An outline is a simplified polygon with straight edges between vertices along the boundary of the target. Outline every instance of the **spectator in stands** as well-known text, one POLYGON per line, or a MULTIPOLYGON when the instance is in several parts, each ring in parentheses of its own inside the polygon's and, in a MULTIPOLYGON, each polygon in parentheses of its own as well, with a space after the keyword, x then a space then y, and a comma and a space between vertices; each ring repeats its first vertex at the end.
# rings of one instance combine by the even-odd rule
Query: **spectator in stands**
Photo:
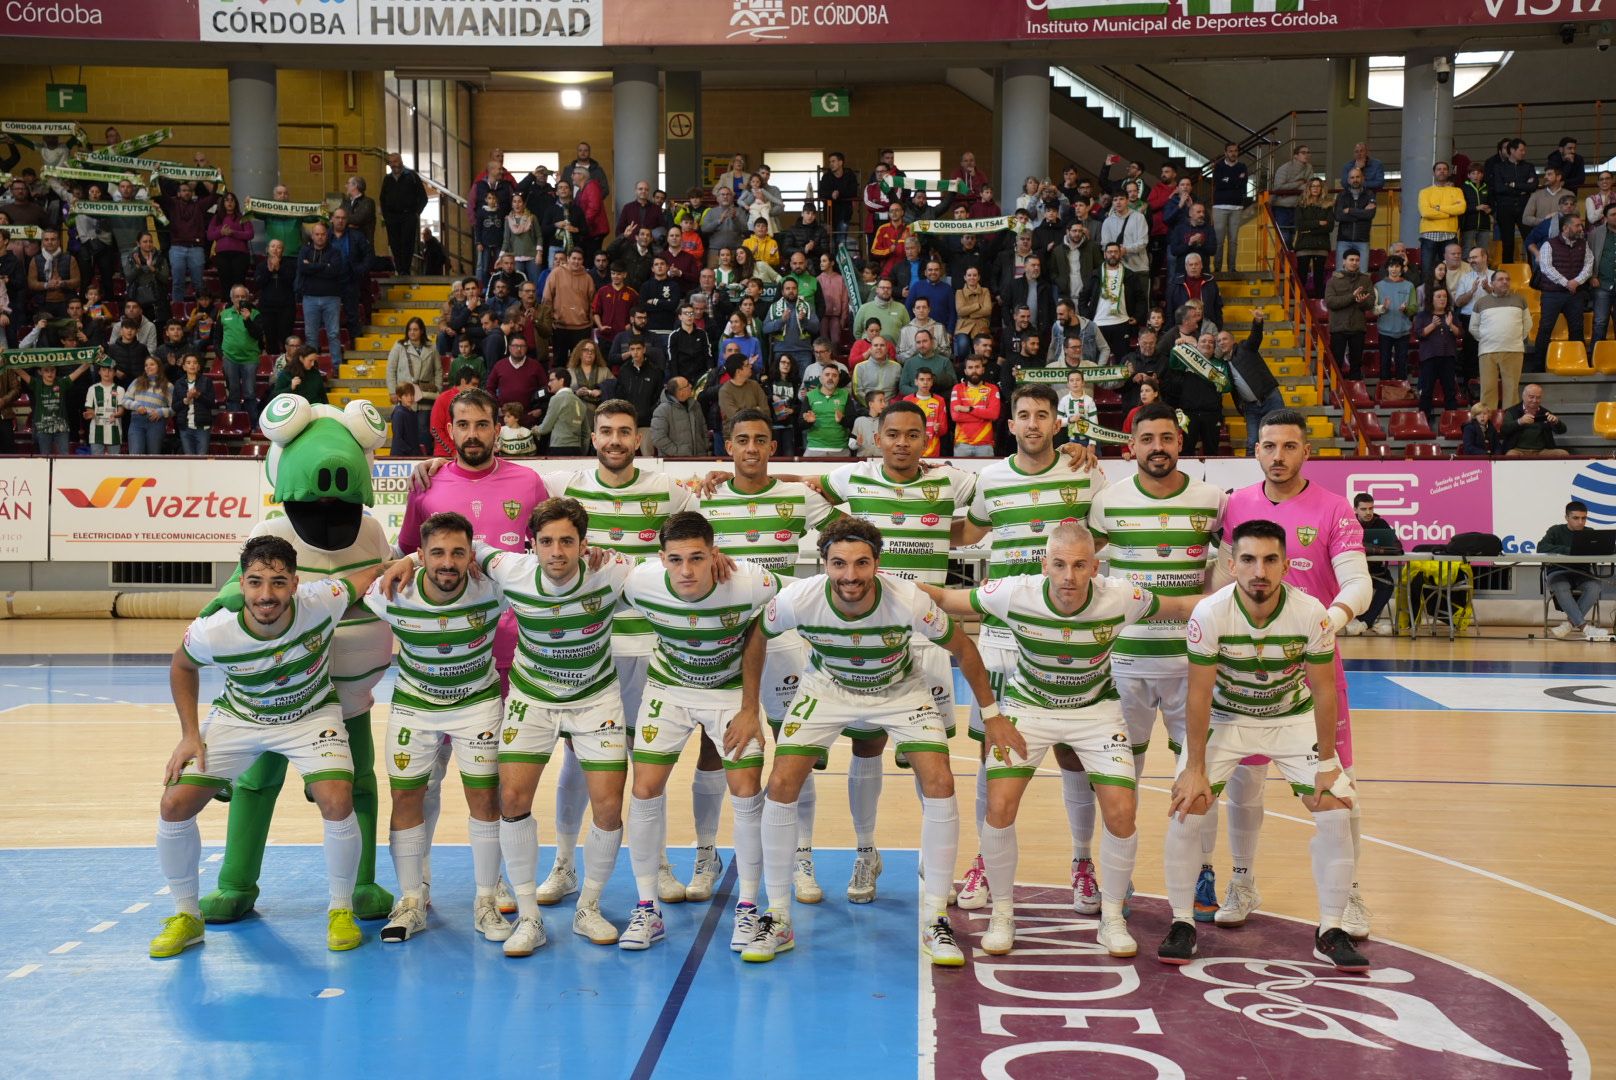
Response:
POLYGON ((1126 355, 1134 329, 1147 312, 1149 284, 1146 276, 1124 265, 1121 244, 1112 242, 1105 245, 1102 263, 1085 289, 1080 309, 1084 317, 1092 320, 1105 339, 1111 356, 1126 355))
POLYGON ((1450 167, 1446 161, 1438 161, 1432 167, 1432 184, 1420 190, 1418 197, 1418 208, 1420 219, 1421 265, 1429 270, 1440 260, 1446 244, 1458 238, 1459 219, 1465 211, 1465 201, 1463 193, 1451 184, 1450 167))
POLYGON ((439 358, 427 335, 424 322, 419 317, 408 320, 404 336, 390 349, 385 376, 390 399, 397 403, 402 402, 402 387, 408 385, 412 390, 417 433, 424 432, 429 425, 431 408, 442 388, 443 374, 439 358))
MULTIPOLYGON (((1385 188, 1385 179, 1383 162, 1369 155, 1367 144, 1360 142, 1354 145, 1352 157, 1341 169, 1340 186, 1346 188, 1351 185, 1350 175, 1355 168, 1362 174, 1362 186, 1373 196, 1385 188)), ((1367 252, 1364 257, 1367 261, 1367 252)))
POLYGON ((525 197, 518 193, 512 195, 510 214, 505 217, 500 249, 500 256, 508 255, 512 257, 515 272, 519 273, 525 278, 531 279, 535 272, 535 262, 540 246, 541 227, 535 215, 530 212, 525 197))
POLYGON ((214 410, 216 403, 213 381, 203 374, 203 363, 200 355, 194 351, 184 354, 180 364, 181 374, 172 381, 171 411, 183 454, 190 456, 207 456, 214 410))
POLYGON ((269 240, 265 260, 258 265, 254 273, 253 283, 257 297, 264 340, 272 346, 281 342, 290 335, 296 319, 297 295, 297 266, 295 260, 286 258, 284 242, 278 238, 269 240))
POLYGON ((245 286, 237 285, 231 292, 230 303, 215 320, 209 343, 211 350, 219 356, 226 380, 227 395, 233 409, 246 413, 250 420, 257 417, 257 399, 256 382, 261 353, 268 349, 258 315, 249 302, 249 295, 245 286))
POLYGON ((1213 166, 1213 198, 1212 221, 1219 241, 1217 254, 1214 260, 1216 273, 1235 271, 1237 262, 1239 225, 1244 209, 1249 203, 1249 169, 1240 159, 1239 146, 1233 142, 1224 146, 1224 154, 1213 166))
POLYGON ((1027 258, 1022 277, 1013 283, 1010 290, 1001 300, 1014 308, 1028 307, 1031 323, 1042 339, 1047 340, 1056 315, 1056 305, 1059 299, 1056 287, 1043 273, 1043 259, 1035 255, 1027 258))
POLYGON ((1561 138, 1555 151, 1551 151, 1548 156, 1545 168, 1545 175, 1551 167, 1560 174, 1566 187, 1574 191, 1585 183, 1586 171, 1584 159, 1577 151, 1578 143, 1574 137, 1567 136, 1561 138))
POLYGON ((1208 332, 1191 339, 1184 331, 1191 322, 1184 309, 1179 312, 1180 336, 1172 351, 1173 358, 1167 376, 1167 399, 1187 414, 1189 423, 1185 433, 1184 454, 1191 455, 1199 445, 1201 456, 1210 457, 1221 453, 1222 393, 1207 375, 1196 366, 1185 362, 1193 354, 1215 367, 1216 337, 1208 332))
POLYGON ((1345 180, 1342 189, 1336 196, 1333 216, 1337 227, 1336 255, 1338 263, 1347 250, 1358 250, 1363 267, 1368 265, 1370 256, 1369 241, 1377 207, 1376 200, 1377 189, 1370 189, 1365 172, 1360 168, 1350 166, 1344 170, 1345 180))
POLYGON ((1449 291, 1457 309, 1460 295, 1464 295, 1467 302, 1484 279, 1479 279, 1464 258, 1463 250, 1456 240, 1442 246, 1439 254, 1440 260, 1431 271, 1426 287, 1423 291, 1422 302, 1429 303, 1428 293, 1439 288, 1449 291))
MULTIPOLYGON (((633 235, 616 240, 607 250, 609 280, 616 281, 612 275, 613 268, 620 267, 625 273, 624 283, 615 287, 638 291, 643 283, 650 277, 652 259, 658 252, 648 231, 637 230, 633 235)), ((604 284, 599 289, 604 292, 604 284)))
POLYGON ((1093 322, 1085 319, 1080 315, 1078 303, 1070 299, 1061 299, 1056 308, 1056 317, 1049 332, 1049 347, 1047 353, 1050 363, 1056 363, 1066 354, 1067 342, 1078 341, 1079 354, 1084 364, 1096 364, 1101 361, 1103 340, 1093 322))
POLYGON ((364 237, 368 245, 374 250, 375 230, 377 214, 376 201, 366 194, 367 184, 363 177, 351 176, 346 182, 341 208, 346 212, 350 227, 364 237))
MULTIPOLYGON (((184 300, 187 285, 200 295, 204 285, 203 277, 208 236, 208 217, 217 200, 211 188, 203 182, 176 182, 166 177, 160 177, 157 202, 169 220, 169 259, 171 275, 171 301, 184 300)), ((195 164, 200 167, 206 165, 205 156, 199 152, 195 156, 195 164)))
POLYGON ((570 386, 571 376, 569 369, 559 366, 549 371, 547 386, 549 400, 542 421, 531 430, 535 439, 548 438, 547 452, 552 455, 571 456, 581 453, 587 437, 586 419, 590 412, 570 386))
POLYGON ((1616 294, 1616 201, 1605 205, 1597 226, 1588 230, 1588 246, 1592 257, 1593 271, 1590 281, 1593 317, 1592 340, 1588 348, 1593 349, 1605 340, 1606 331, 1611 323, 1613 298, 1616 294))
MULTIPOLYGON (((770 390, 755 375, 754 368, 743 355, 730 355, 723 372, 729 377, 718 389, 719 414, 723 435, 727 438, 736 415, 745 410, 757 410, 766 415, 778 415, 770 390)), ((792 381, 796 364, 792 360, 792 373, 782 380, 787 388, 796 389, 792 381)), ((797 399, 793 397, 791 403, 794 408, 797 399)), ((795 418, 793 413, 785 419, 795 418)))
POLYGON ((1264 317, 1261 308, 1254 311, 1252 328, 1244 341, 1238 343, 1228 330, 1219 331, 1215 341, 1215 357, 1229 370, 1232 400, 1246 420, 1246 450, 1248 457, 1253 454, 1261 419, 1269 413, 1285 406, 1277 380, 1261 357, 1260 350, 1264 329, 1264 317))
POLYGON ((803 205, 797 224, 781 232, 779 239, 783 253, 789 263, 798 252, 805 256, 807 268, 818 271, 821 255, 834 255, 829 236, 824 225, 819 222, 818 208, 810 202, 803 205))
POLYGON ((680 305, 678 313, 678 327, 668 338, 669 375, 682 376, 694 384, 714 369, 714 352, 712 339, 703 328, 697 325, 695 310, 689 303, 680 305))
POLYGON ((1616 175, 1609 170, 1603 170, 1598 174, 1596 191, 1584 200, 1584 216, 1587 221, 1596 222, 1604 220, 1607 209, 1616 204, 1616 175))
POLYGON ((878 457, 881 453, 877 440, 879 416, 884 409, 889 399, 888 393, 881 391, 873 391, 865 403, 865 410, 852 422, 851 441, 854 456, 860 458, 878 457))
POLYGON ((1101 260, 1100 245, 1091 239, 1088 223, 1075 219, 1067 225, 1063 239, 1050 250, 1048 257, 1053 280, 1059 293, 1075 302, 1081 300, 1082 292, 1101 260))
POLYGON ((832 150, 827 156, 827 168, 820 173, 817 188, 817 201, 828 208, 829 222, 834 244, 839 247, 845 245, 850 224, 860 196, 860 187, 856 175, 846 169, 844 153, 832 150))
POLYGON ((761 325, 761 330, 769 343, 771 355, 789 355, 805 365, 812 354, 813 344, 820 330, 820 324, 812 304, 799 296, 797 282, 790 277, 781 282, 779 298, 771 305, 761 325))
POLYGON ((271 397, 289 393, 303 397, 311 404, 327 404, 327 397, 324 373, 319 365, 319 356, 311 351, 301 354, 295 362, 290 364, 277 375, 271 388, 271 397))
MULTIPOLYGON (((1126 414, 1121 429, 1123 433, 1131 434, 1135 418, 1142 408, 1158 403, 1161 399, 1160 383, 1155 376, 1147 376, 1138 386, 1139 404, 1132 407, 1126 414)), ((1133 457, 1132 450, 1127 446, 1123 447, 1123 457, 1129 459, 1133 457)))
POLYGON ((604 358, 603 352, 595 342, 586 339, 578 342, 567 354, 557 353, 558 357, 566 356, 566 368, 569 373, 569 384, 586 409, 584 428, 586 432, 592 430, 595 406, 605 399, 606 384, 612 380, 612 373, 604 358))
POLYGON ((32 302, 31 309, 36 313, 44 312, 56 317, 65 316, 68 298, 78 294, 81 287, 81 276, 78 264, 62 246, 60 231, 53 227, 45 227, 41 234, 39 253, 29 260, 28 286, 32 302))
POLYGON ((160 309, 159 304, 167 305, 171 278, 169 266, 157 250, 153 234, 142 231, 135 250, 125 253, 122 267, 126 290, 126 297, 139 303, 147 318, 155 318, 160 309))
POLYGON ((738 194, 737 203, 747 214, 749 225, 754 228, 758 221, 764 221, 767 233, 773 234, 778 231, 785 212, 784 198, 778 188, 768 183, 768 168, 764 166, 748 176, 744 187, 738 194))
MULTIPOLYGON (((1342 631, 1348 636, 1360 636, 1371 627, 1376 635, 1389 636, 1396 634, 1395 618, 1382 624, 1379 617, 1396 593, 1396 580, 1389 564, 1377 562, 1370 564, 1372 595, 1370 604, 1361 615, 1349 621, 1342 631)), ((1394 530, 1386 521, 1375 513, 1373 496, 1367 493, 1358 493, 1353 500, 1355 514, 1363 531, 1365 552, 1372 556, 1399 556, 1404 554, 1403 547, 1394 530)))
POLYGON ((860 402, 867 402, 870 394, 879 391, 886 392, 890 397, 898 388, 902 373, 902 365, 893 357, 892 346, 885 337, 877 333, 873 340, 869 341, 867 353, 862 361, 855 361, 852 370, 852 396, 860 402))
POLYGON ((1414 314, 1419 310, 1414 286, 1404 276, 1404 260, 1392 255, 1385 264, 1386 276, 1375 285, 1375 313, 1377 317, 1382 377, 1403 381, 1408 372, 1409 338, 1414 314))
POLYGON ((978 334, 988 333, 993 307, 993 297, 981 283, 981 272, 978 266, 969 266, 960 279, 963 284, 954 294, 953 303, 956 318, 954 340, 954 353, 956 358, 962 358, 969 353, 972 341, 978 334))
POLYGON ((593 326, 591 310, 595 286, 586 268, 583 250, 575 248, 567 254, 564 264, 551 272, 544 286, 541 301, 555 312, 555 327, 552 340, 557 356, 570 356, 578 343, 588 336, 593 326))
POLYGON ((1575 189, 1565 185, 1560 169, 1550 165, 1544 169, 1542 186, 1532 193, 1527 202, 1522 221, 1529 230, 1559 212, 1561 196, 1569 194, 1575 204, 1575 189))
POLYGON ((1120 363, 1128 367, 1131 373, 1120 389, 1123 407, 1130 408, 1141 403, 1140 389, 1146 381, 1155 380, 1159 391, 1165 393, 1164 385, 1168 362, 1166 355, 1157 352, 1160 344, 1158 331, 1147 326, 1139 331, 1137 349, 1121 358, 1120 363))
POLYGON ((493 364, 483 385, 502 409, 507 405, 518 405, 526 415, 534 400, 541 395, 547 382, 543 362, 528 356, 526 339, 520 335, 511 335, 506 344, 507 353, 493 364))
POLYGON ((1100 239, 1104 245, 1118 244, 1122 252, 1122 263, 1133 273, 1147 275, 1150 267, 1149 254, 1149 226, 1143 213, 1132 208, 1126 199, 1115 199, 1112 204, 1112 212, 1107 215, 1101 227, 1100 239))
MULTIPOLYGON (((573 184, 568 180, 558 180, 555 187, 555 199, 548 207, 542 222, 542 237, 548 255, 553 256, 557 251, 565 255, 575 248, 584 249, 589 225, 582 208, 575 198, 573 184)), ((584 264, 586 268, 592 260, 593 251, 585 254, 584 264)), ((503 224, 499 235, 503 237, 503 224)))
POLYGON ((1315 177, 1305 183, 1304 193, 1292 210, 1293 225, 1290 242, 1297 260, 1303 287, 1310 297, 1318 298, 1323 292, 1334 224, 1334 205, 1328 198, 1323 180, 1315 177))
POLYGON ((621 239, 632 239, 642 233, 646 234, 647 242, 659 242, 667 232, 662 208, 654 203, 651 198, 652 190, 649 181, 641 180, 635 183, 634 198, 620 207, 616 223, 616 235, 621 239))
POLYGON ((1191 253, 1185 258, 1186 271, 1175 284, 1170 287, 1167 294, 1167 306, 1171 311, 1190 302, 1199 302, 1202 306, 1206 327, 1215 331, 1223 324, 1223 311, 1220 292, 1217 282, 1203 273, 1203 256, 1198 253, 1191 253))
POLYGON ((1324 291, 1324 301, 1330 313, 1331 351, 1349 381, 1362 379, 1362 354, 1366 328, 1365 316, 1375 305, 1375 290, 1370 276, 1360 270, 1358 254, 1354 251, 1347 253, 1336 274, 1331 277, 1324 291))
POLYGON ((1057 416, 1064 426, 1064 440, 1087 446, 1091 441, 1086 428, 1098 424, 1098 415, 1096 403, 1088 391, 1085 377, 1080 370, 1068 372, 1066 388, 1057 401, 1057 416))
POLYGON ((653 411, 650 422, 652 448, 658 455, 666 457, 691 457, 709 454, 712 450, 712 442, 700 404, 696 401, 691 384, 681 377, 676 376, 665 383, 661 399, 653 411))
MULTIPOLYGON (((182 320, 170 319, 164 324, 163 339, 152 353, 162 361, 171 380, 178 379, 184 355, 194 347, 187 341, 182 320)), ((139 307, 131 302, 125 307, 132 306, 138 311, 139 307)), ((260 316, 260 328, 263 320, 260 316)), ((107 332, 111 334, 111 326, 107 332)))
POLYGON ((1532 371, 1543 371, 1555 323, 1562 314, 1566 318, 1569 340, 1584 343, 1584 315, 1594 268, 1593 253, 1587 241, 1583 219, 1574 213, 1563 221, 1560 233, 1540 247, 1537 263, 1541 308, 1541 321, 1538 330, 1532 371))
POLYGON ((922 370, 916 373, 916 391, 902 399, 921 408, 925 418, 924 428, 926 440, 921 451, 923 456, 932 457, 942 454, 949 434, 949 400, 934 392, 934 379, 930 371, 922 370))
POLYGON ((1461 188, 1466 200, 1466 208, 1460 222, 1460 242, 1466 251, 1479 247, 1485 249, 1490 248, 1493 232, 1492 197, 1490 188, 1485 178, 1485 165, 1481 162, 1473 162, 1468 169, 1467 178, 1461 188))
POLYGON ((1476 341, 1479 361, 1480 400, 1489 410, 1498 408, 1501 401, 1515 400, 1523 363, 1525 346, 1532 338, 1532 316, 1524 298, 1513 292, 1512 282, 1507 272, 1499 269, 1491 274, 1489 291, 1475 302, 1469 332, 1476 341))
POLYGON ((321 329, 326 333, 326 343, 335 364, 340 367, 342 351, 341 336, 343 295, 346 289, 348 271, 341 254, 331 244, 329 231, 325 223, 317 223, 310 228, 310 239, 299 252, 295 288, 301 297, 305 329, 311 344, 318 342, 321 329))
POLYGON ((140 374, 126 387, 123 399, 124 408, 129 418, 129 453, 136 455, 159 455, 163 453, 163 440, 173 408, 172 387, 163 371, 162 364, 154 357, 148 357, 140 374))
POLYGON ((1434 406, 1434 389, 1437 382, 1441 382, 1446 408, 1454 408, 1458 406, 1455 377, 1459 345, 1464 335, 1463 325, 1456 312, 1452 295, 1445 287, 1434 286, 1429 293, 1426 306, 1413 318, 1411 336, 1417 346, 1420 359, 1419 406, 1435 427, 1439 412, 1434 406))
POLYGON ((804 457, 844 456, 848 453, 849 391, 840 385, 840 368, 827 365, 820 373, 818 384, 807 389, 803 419, 806 433, 804 457))
MULTIPOLYGON (((1596 616, 1599 599, 1609 578, 1600 574, 1597 567, 1583 567, 1563 565, 1545 567, 1545 582, 1554 598, 1555 605, 1567 616, 1567 621, 1552 628, 1549 633, 1561 641, 1579 630, 1590 641, 1604 642, 1610 640, 1610 633, 1590 620, 1596 616)), ((1551 526, 1536 546, 1539 553, 1571 555, 1574 547, 1573 535, 1587 528, 1588 506, 1579 500, 1573 500, 1565 506, 1565 524, 1551 526)))
POLYGON ((923 298, 912 307, 913 318, 900 332, 897 351, 897 359, 904 362, 918 350, 917 335, 923 332, 929 335, 936 341, 948 341, 947 329, 942 324, 931 318, 929 301, 923 298))
MULTIPOLYGON (((126 385, 143 371, 145 361, 150 354, 146 346, 138 337, 138 324, 128 319, 120 321, 114 328, 112 335, 103 347, 107 357, 117 369, 120 385, 126 385)), ((26 348, 34 345, 45 346, 43 341, 31 341, 25 337, 22 347, 26 348)))
POLYGON ((1502 440, 1499 432, 1492 422, 1494 407, 1481 400, 1470 405, 1469 419, 1462 428, 1460 454, 1466 456, 1480 456, 1491 457, 1498 456, 1502 449, 1502 440))
POLYGON ((574 165, 571 175, 574 199, 584 220, 582 240, 587 260, 592 260, 595 253, 603 247, 611 233, 611 226, 607 213, 605 200, 606 194, 602 182, 594 178, 587 167, 574 165))
MULTIPOLYGON (((368 306, 369 296, 368 288, 370 267, 373 260, 373 248, 360 232, 350 226, 346 210, 339 208, 331 213, 329 243, 341 255, 345 274, 341 296, 343 321, 352 338, 357 339, 361 326, 363 309, 368 306)), ((338 348, 332 348, 333 357, 337 355, 338 348)))
POLYGON ((717 252, 721 249, 735 249, 741 246, 747 232, 745 214, 735 203, 733 194, 727 194, 729 188, 719 187, 717 197, 717 204, 705 210, 700 218, 700 231, 704 238, 708 253, 708 266, 718 266, 717 252))
POLYGON ((935 392, 946 401, 957 378, 952 362, 947 353, 938 348, 936 339, 928 332, 923 330, 916 337, 917 351, 903 362, 899 382, 899 395, 905 396, 915 393, 917 388, 916 375, 921 371, 928 371, 933 375, 935 392))
POLYGON ((651 422, 653 413, 663 393, 667 381, 663 365, 649 357, 644 340, 635 339, 627 342, 624 351, 624 361, 618 371, 615 397, 628 401, 635 407, 642 454, 649 456, 653 453, 651 422))
POLYGON ((1186 272, 1186 261, 1194 255, 1205 265, 1209 265, 1217 250, 1217 237, 1208 217, 1205 205, 1194 201, 1177 220, 1167 242, 1169 261, 1169 288, 1182 280, 1186 272))
POLYGON ((1401 241, 1395 241, 1387 248, 1388 258, 1398 258, 1404 261, 1403 276, 1418 290, 1423 286, 1427 272, 1414 261, 1415 256, 1411 255, 1401 241))
POLYGON ((396 274, 411 274, 421 215, 429 200, 424 183, 415 171, 405 168, 401 155, 395 152, 387 156, 387 171, 382 180, 379 210, 387 232, 390 253, 396 274))
POLYGON ((1306 183, 1314 175, 1310 157, 1310 148, 1305 145, 1300 145, 1295 148, 1292 158, 1277 168, 1271 178, 1269 185, 1270 200, 1269 205, 1274 221, 1287 245, 1294 245, 1296 222, 1295 210, 1305 190, 1306 183))
POLYGON ((1505 410, 1500 427, 1505 457, 1568 457, 1570 452, 1557 446, 1555 437, 1566 433, 1568 427, 1563 420, 1544 407, 1542 386, 1534 383, 1523 386, 1520 403, 1505 410))
POLYGON ((1542 219, 1531 229, 1526 242, 1527 258, 1533 269, 1532 282, 1535 288, 1540 285, 1536 269, 1537 259, 1548 240, 1558 235, 1565 221, 1576 212, 1576 195, 1569 191, 1563 191, 1560 196, 1555 212, 1542 219))
POLYGON ((1498 155, 1487 161, 1485 178, 1491 193, 1503 250, 1503 262, 1515 262, 1517 231, 1523 241, 1530 229, 1523 221, 1526 205, 1537 186, 1536 169, 1526 160, 1527 148, 1523 140, 1516 138, 1505 141, 1498 155))
POLYGON ((890 278, 882 277, 877 281, 873 298, 859 306, 854 318, 855 325, 866 326, 871 318, 880 321, 882 335, 895 346, 903 328, 910 320, 910 315, 904 305, 893 297, 893 284, 890 278))
POLYGON ((951 392, 949 414, 955 428, 954 455, 960 457, 994 457, 995 426, 1000 418, 1002 409, 999 388, 987 378, 986 360, 979 356, 970 356, 964 360, 964 378, 954 386, 951 392))

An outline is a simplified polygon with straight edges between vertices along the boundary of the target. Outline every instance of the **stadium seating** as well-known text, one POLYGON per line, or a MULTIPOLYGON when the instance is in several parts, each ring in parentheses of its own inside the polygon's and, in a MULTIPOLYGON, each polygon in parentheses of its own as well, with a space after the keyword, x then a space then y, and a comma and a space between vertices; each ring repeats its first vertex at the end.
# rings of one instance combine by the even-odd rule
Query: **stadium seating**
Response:
POLYGON ((1413 460, 1426 459, 1441 459, 1447 457, 1450 452, 1433 442, 1417 442, 1407 444, 1404 448, 1404 458, 1413 460))
POLYGON ((1422 440, 1429 440, 1434 437, 1427 418, 1424 413, 1417 410, 1400 410, 1393 413, 1390 419, 1389 431, 1392 438, 1399 441, 1422 440))
POLYGON ((1594 375, 1595 371, 1589 360, 1586 348, 1583 343, 1560 340, 1550 343, 1547 359, 1546 369, 1549 374, 1567 377, 1585 377, 1594 375))
POLYGON ((1437 431, 1440 438, 1457 440, 1461 439, 1463 428, 1469 419, 1469 412, 1462 409, 1450 408, 1444 410, 1439 419, 1437 431))
POLYGON ((1616 340, 1605 340, 1595 343, 1593 351, 1592 361, 1595 372, 1600 375, 1616 375, 1616 340))

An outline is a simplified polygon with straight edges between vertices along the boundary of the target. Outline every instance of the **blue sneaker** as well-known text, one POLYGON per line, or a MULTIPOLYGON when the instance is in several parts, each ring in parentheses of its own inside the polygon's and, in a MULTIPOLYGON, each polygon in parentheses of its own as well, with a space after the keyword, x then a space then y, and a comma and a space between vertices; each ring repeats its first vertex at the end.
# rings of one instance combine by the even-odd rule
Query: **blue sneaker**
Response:
POLYGON ((1194 918, 1196 922, 1212 923, 1219 906, 1216 890, 1215 872, 1211 866, 1203 864, 1196 885, 1194 903, 1194 918))

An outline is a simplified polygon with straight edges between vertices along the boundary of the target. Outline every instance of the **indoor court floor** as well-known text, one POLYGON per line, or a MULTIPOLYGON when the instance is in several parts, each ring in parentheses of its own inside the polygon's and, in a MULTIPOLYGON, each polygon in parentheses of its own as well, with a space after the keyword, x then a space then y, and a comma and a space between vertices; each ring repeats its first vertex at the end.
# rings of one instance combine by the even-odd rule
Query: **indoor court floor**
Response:
MULTIPOLYGON (((510 960, 470 931, 470 870, 462 796, 451 784, 440 828, 430 931, 402 946, 381 946, 370 923, 362 949, 337 955, 323 949, 324 879, 318 814, 289 783, 271 836, 257 918, 209 930, 206 945, 167 962, 148 960, 145 945, 170 909, 152 848, 160 772, 177 736, 165 669, 181 623, 6 621, 0 635, 0 1076, 249 1076, 364 1068, 367 1072, 612 1077, 1262 1077, 1616 1077, 1616 1042, 1601 951, 1616 942, 1616 869, 1609 823, 1616 815, 1616 646, 1519 638, 1346 639, 1365 839, 1359 878, 1374 920, 1368 976, 1338 975, 1310 955, 1314 907, 1305 810, 1272 778, 1258 864, 1262 911, 1240 930, 1201 929, 1199 961, 1173 970, 1153 959, 1166 919, 1160 855, 1172 766, 1164 737, 1153 740, 1140 793, 1141 842, 1131 925, 1142 952, 1132 961, 1110 959, 1094 943, 1097 920, 1071 913, 1067 832, 1058 779, 1036 780, 1021 813, 1017 951, 996 959, 971 950, 965 969, 933 971, 920 963, 916 939, 918 807, 910 778, 888 762, 879 831, 886 862, 876 903, 861 908, 842 898, 851 859, 843 746, 819 781, 816 857, 826 901, 794 910, 799 946, 770 965, 744 965, 727 948, 732 870, 711 904, 667 905, 668 939, 643 954, 595 946, 570 933, 570 900, 545 912, 551 943, 528 960, 510 960)), ((669 787, 671 860, 684 877, 692 862, 687 759, 669 787)), ((972 850, 975 750, 962 725, 953 745, 962 824, 961 869, 972 850)), ((626 847, 602 908, 621 927, 633 899, 626 847)), ((224 838, 224 807, 203 813, 204 891, 224 838)), ((535 801, 542 842, 553 841, 552 777, 535 801)), ((959 912, 955 926, 974 943, 987 912, 959 912)), ((382 883, 394 883, 385 848, 378 855, 382 883)), ((1220 895, 1228 863, 1220 836, 1220 895)))

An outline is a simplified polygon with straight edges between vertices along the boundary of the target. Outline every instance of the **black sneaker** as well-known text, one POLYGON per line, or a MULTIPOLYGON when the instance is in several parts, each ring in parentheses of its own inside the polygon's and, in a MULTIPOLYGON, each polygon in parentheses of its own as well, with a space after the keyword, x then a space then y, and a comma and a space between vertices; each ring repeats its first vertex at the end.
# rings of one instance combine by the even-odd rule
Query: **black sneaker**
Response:
POLYGON ((1370 962, 1357 949, 1351 938, 1344 929, 1334 928, 1316 936, 1314 954, 1317 959, 1334 965, 1336 969, 1345 972, 1364 972, 1370 969, 1370 962))
POLYGON ((1165 964, 1179 966, 1188 964, 1196 954, 1196 930, 1192 923, 1175 920, 1158 948, 1158 959, 1165 964))

